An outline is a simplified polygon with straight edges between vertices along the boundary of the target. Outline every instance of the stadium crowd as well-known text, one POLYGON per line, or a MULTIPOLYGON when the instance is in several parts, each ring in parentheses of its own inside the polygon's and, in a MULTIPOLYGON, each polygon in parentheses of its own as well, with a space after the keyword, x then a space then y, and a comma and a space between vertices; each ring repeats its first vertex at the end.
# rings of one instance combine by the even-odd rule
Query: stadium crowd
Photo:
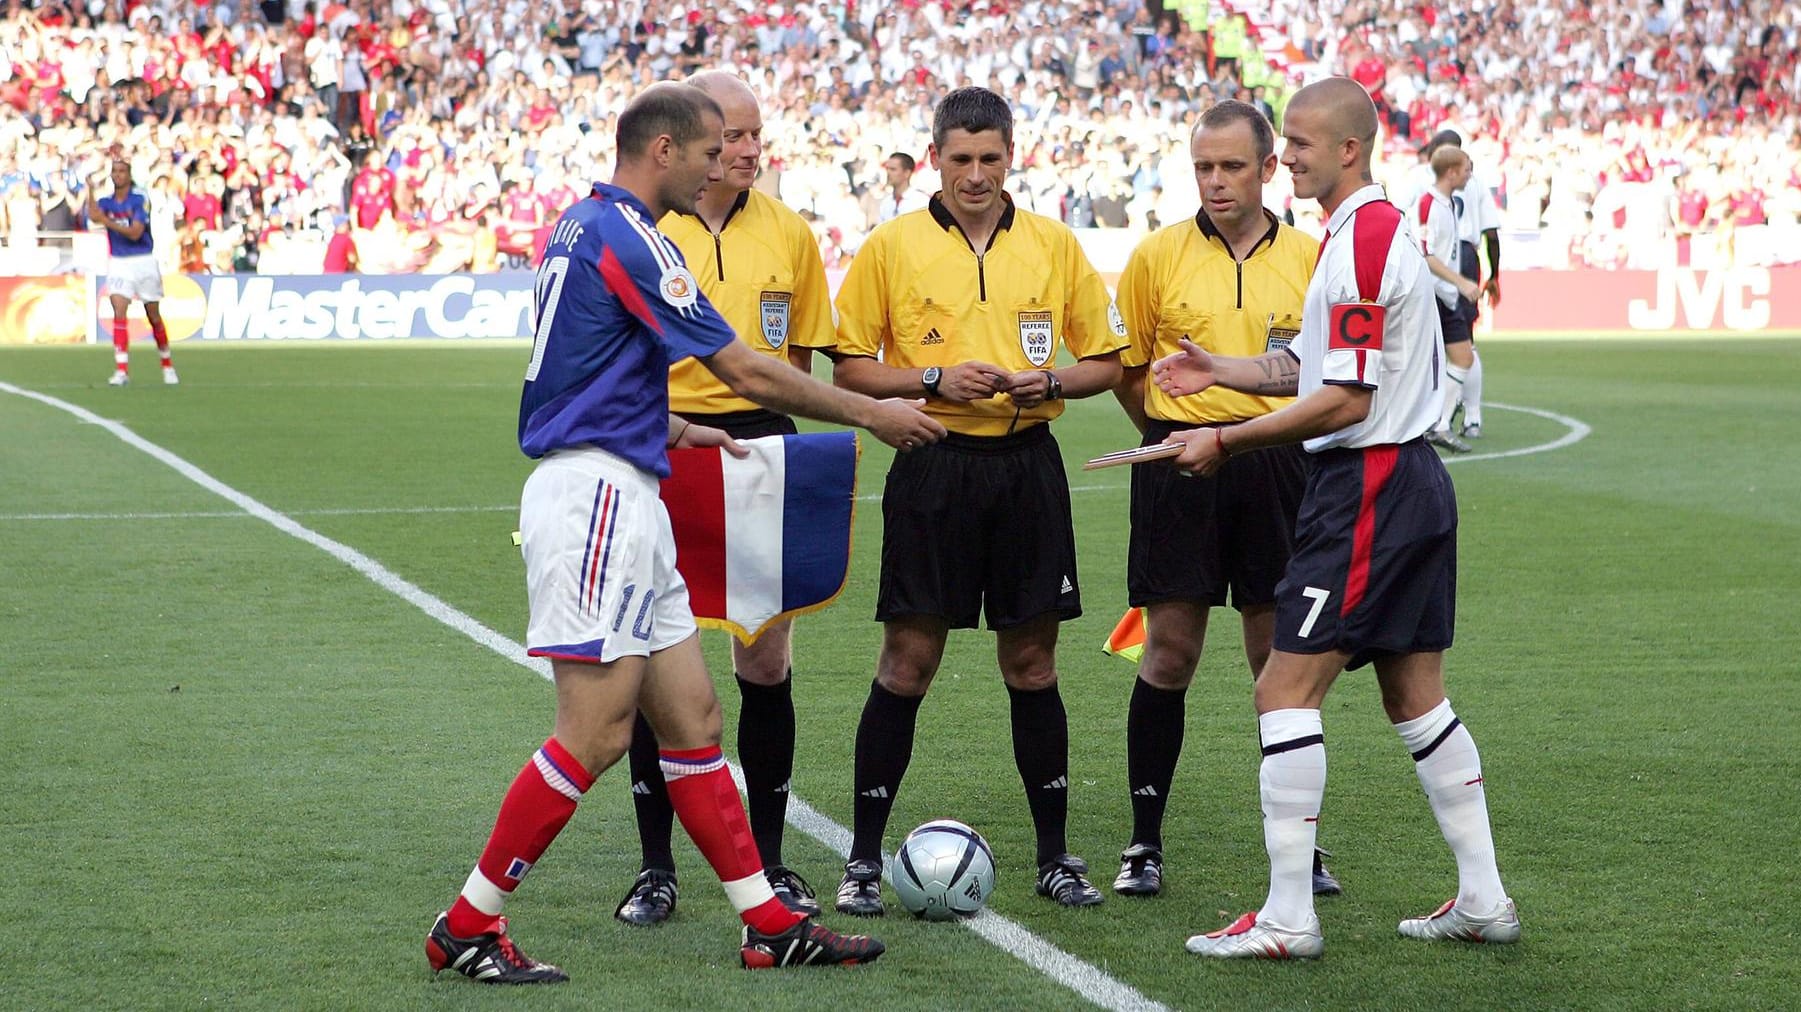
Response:
MULTIPOLYGON (((1691 234, 1728 249, 1739 229, 1801 219, 1801 13, 1779 0, 1687 4, 1610 0, 1483 0, 1457 7, 1384 0, 1192 0, 1166 12, 1136 0, 911 0, 893 4, 737 1, 707 6, 679 0, 355 0, 343 3, 161 0, 5 1, 0 26, 0 231, 13 251, 34 247, 37 233, 78 229, 87 188, 121 151, 151 199, 158 245, 169 266, 192 271, 314 272, 331 233, 349 229, 366 272, 491 270, 529 260, 533 238, 608 165, 616 114, 646 84, 715 66, 744 76, 767 111, 764 187, 813 221, 828 267, 844 263, 876 222, 890 152, 923 160, 934 99, 959 84, 989 85, 1011 96, 1022 118, 1010 188, 1022 205, 1077 226, 1142 229, 1190 214, 1196 200, 1183 146, 1192 115, 1224 96, 1246 99, 1277 115, 1298 81, 1334 72, 1356 77, 1377 99, 1391 127, 1384 178, 1399 185, 1420 142, 1443 126, 1463 132, 1481 179, 1497 190, 1510 235, 1536 235, 1552 261, 1642 265, 1644 257, 1686 256, 1691 234)), ((1793 259, 1784 244, 1760 243, 1739 259, 1793 259)), ((1267 197, 1279 211, 1291 204, 1281 172, 1267 197)))

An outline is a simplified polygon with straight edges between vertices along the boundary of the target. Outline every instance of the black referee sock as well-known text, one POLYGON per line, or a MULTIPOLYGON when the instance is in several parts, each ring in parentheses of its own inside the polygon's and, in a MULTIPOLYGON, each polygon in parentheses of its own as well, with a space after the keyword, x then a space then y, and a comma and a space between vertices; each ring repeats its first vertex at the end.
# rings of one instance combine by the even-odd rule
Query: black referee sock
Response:
POLYGON ((674 811, 660 767, 659 745, 651 728, 641 711, 636 717, 631 745, 628 751, 631 788, 642 855, 642 869, 654 868, 672 872, 675 868, 671 848, 674 811))
POLYGON ((887 690, 874 681, 858 727, 855 747, 854 796, 854 829, 850 860, 880 860, 883 836, 899 786, 910 762, 918 712, 924 697, 902 697, 887 690))
POLYGON ((736 677, 742 700, 738 725, 737 747, 746 785, 749 824, 765 867, 782 864, 782 846, 795 747, 795 714, 791 691, 792 668, 782 682, 773 686, 759 685, 736 677))
POLYGON ((1054 684, 1042 690, 1020 690, 1009 686, 1012 735, 1015 761, 1024 785, 1037 836, 1037 864, 1041 865, 1067 851, 1066 830, 1068 802, 1068 737, 1067 716, 1058 686, 1054 684))
POLYGON ((1169 792, 1183 743, 1185 720, 1185 689, 1172 690, 1160 689, 1139 677, 1130 699, 1127 721, 1127 748, 1128 782, 1133 812, 1132 843, 1162 849, 1161 830, 1169 792))

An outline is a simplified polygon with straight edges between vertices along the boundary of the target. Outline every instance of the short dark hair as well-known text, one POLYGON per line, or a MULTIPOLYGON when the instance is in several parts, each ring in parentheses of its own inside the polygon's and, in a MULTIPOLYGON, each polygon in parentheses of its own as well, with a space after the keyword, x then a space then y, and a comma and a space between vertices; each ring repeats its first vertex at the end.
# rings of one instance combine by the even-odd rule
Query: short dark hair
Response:
POLYGON ((904 152, 894 152, 889 155, 889 160, 898 160, 905 170, 910 173, 916 170, 916 161, 911 155, 904 152))
POLYGON ((663 82, 647 88, 628 104, 619 117, 615 132, 615 144, 618 158, 623 162, 643 156, 656 137, 668 135, 676 145, 686 145, 701 137, 708 114, 723 121, 723 114, 717 102, 699 89, 683 83, 663 82))
POLYGON ((1236 122, 1246 122, 1253 133, 1257 160, 1260 165, 1274 152, 1274 134, 1272 126, 1262 112, 1253 105, 1234 99, 1227 99, 1214 104, 1201 115, 1199 122, 1200 128, 1219 129, 1224 128, 1236 122))
POLYGON ((1457 131, 1450 129, 1443 129, 1434 134, 1421 149, 1421 154, 1429 160, 1439 148, 1448 144, 1461 148, 1462 138, 1457 131))
POLYGON ((972 86, 957 89, 944 96, 935 109, 932 131, 933 144, 942 149, 950 131, 960 129, 973 134, 988 131, 1000 131, 1004 145, 1011 146, 1013 138, 1013 113, 1006 100, 994 92, 985 88, 972 86))

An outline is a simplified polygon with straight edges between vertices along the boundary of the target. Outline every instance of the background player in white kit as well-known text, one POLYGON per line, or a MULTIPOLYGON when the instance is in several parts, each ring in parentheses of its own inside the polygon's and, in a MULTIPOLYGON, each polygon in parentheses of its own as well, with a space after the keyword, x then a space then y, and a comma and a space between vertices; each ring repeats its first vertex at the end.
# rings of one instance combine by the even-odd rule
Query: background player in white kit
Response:
POLYGON ((1174 466, 1210 475, 1234 451, 1301 440, 1313 458, 1297 525, 1297 548, 1278 592, 1275 647, 1255 686, 1263 758, 1259 781, 1271 875, 1267 902, 1222 930, 1189 938, 1187 948, 1198 955, 1227 958, 1313 958, 1323 954, 1323 936, 1313 906, 1310 873, 1326 770, 1320 707, 1339 673, 1374 662, 1385 709, 1407 748, 1459 870, 1459 895, 1429 916, 1401 921, 1399 931, 1408 937, 1504 943, 1518 940, 1521 924, 1498 876, 1477 750, 1443 694, 1442 653, 1452 641, 1455 588, 1456 505, 1448 473, 1422 435, 1437 419, 1444 368, 1431 276, 1400 215, 1373 183, 1369 161, 1377 132, 1375 107, 1360 84, 1334 77, 1300 90, 1286 109, 1284 156, 1299 197, 1318 199, 1329 218, 1320 260, 1306 295, 1301 333, 1292 348, 1249 359, 1211 356, 1191 343, 1152 366, 1161 389, 1178 397, 1218 384, 1249 392, 1299 394, 1295 404, 1239 424, 1173 433, 1168 441, 1186 445, 1174 466))

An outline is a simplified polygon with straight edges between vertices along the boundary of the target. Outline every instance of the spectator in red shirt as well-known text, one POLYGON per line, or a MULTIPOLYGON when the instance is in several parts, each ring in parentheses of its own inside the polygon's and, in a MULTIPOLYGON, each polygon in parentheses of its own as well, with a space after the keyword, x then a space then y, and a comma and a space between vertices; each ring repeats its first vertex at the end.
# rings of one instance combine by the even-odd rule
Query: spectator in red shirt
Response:
POLYGON ((355 215, 357 227, 367 229, 375 227, 383 215, 392 212, 396 181, 394 174, 382 164, 380 152, 372 150, 365 155, 363 167, 354 178, 350 200, 351 209, 355 215))
POLYGON ((350 217, 340 214, 333 217, 334 231, 326 250, 322 269, 325 274, 357 273, 359 264, 358 253, 354 241, 350 233, 350 217))
POLYGON ((194 178, 190 184, 187 195, 183 199, 183 217, 185 222, 200 222, 206 230, 218 230, 221 226, 223 179, 211 173, 194 178))

